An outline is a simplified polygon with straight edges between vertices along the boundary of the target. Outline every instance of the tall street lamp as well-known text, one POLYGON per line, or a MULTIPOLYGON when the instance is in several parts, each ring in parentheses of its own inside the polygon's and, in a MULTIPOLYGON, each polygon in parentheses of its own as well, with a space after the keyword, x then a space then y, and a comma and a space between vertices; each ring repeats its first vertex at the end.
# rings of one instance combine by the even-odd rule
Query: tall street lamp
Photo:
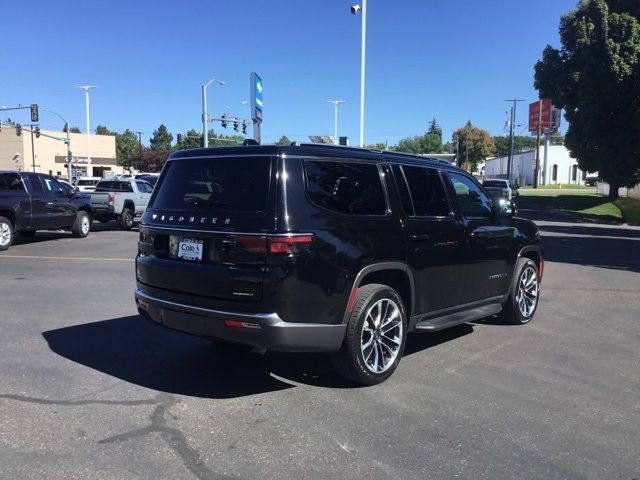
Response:
POLYGON ((364 148, 364 122, 365 100, 365 71, 366 49, 366 26, 367 4, 367 0, 361 0, 361 5, 357 4, 351 6, 350 10, 353 15, 356 15, 360 10, 362 15, 361 38, 361 61, 360 84, 360 132, 359 146, 364 148))
POLYGON ((72 183, 71 168, 71 161, 70 138, 70 127, 67 121, 58 113, 45 108, 41 108, 41 110, 46 112, 51 113, 57 116, 64 122, 66 129, 66 134, 67 156, 67 167, 68 179, 69 183, 72 183))
POLYGON ((338 105, 342 103, 346 103, 346 101, 344 100, 326 100, 325 103, 330 103, 334 105, 334 142, 335 144, 339 144, 338 135, 338 105))
POLYGON ((213 79, 206 83, 202 85, 202 111, 203 133, 203 145, 206 149, 208 146, 208 126, 207 107, 207 103, 206 90, 209 85, 214 82, 222 86, 226 85, 226 82, 215 79, 213 79))
POLYGON ((85 104, 86 126, 87 148, 87 162, 90 166, 91 162, 91 149, 90 126, 90 119, 89 96, 89 90, 96 88, 96 86, 88 85, 83 85, 81 86, 76 86, 76 88, 82 88, 85 92, 85 104))

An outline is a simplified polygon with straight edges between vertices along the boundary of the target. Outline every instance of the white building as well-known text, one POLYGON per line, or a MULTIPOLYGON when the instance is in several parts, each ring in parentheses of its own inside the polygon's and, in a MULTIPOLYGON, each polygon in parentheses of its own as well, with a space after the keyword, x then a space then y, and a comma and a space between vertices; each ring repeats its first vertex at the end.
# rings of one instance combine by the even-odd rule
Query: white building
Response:
MULTIPOLYGON (((576 159, 571 157, 567 148, 563 145, 549 145, 546 158, 544 145, 540 145, 540 160, 539 185, 561 184, 583 184, 587 173, 579 169, 576 159)), ((535 162, 535 149, 514 154, 511 172, 512 180, 518 180, 521 185, 533 185, 535 162)), ((485 177, 501 177, 506 178, 507 172, 508 156, 486 159, 484 173, 485 177)))

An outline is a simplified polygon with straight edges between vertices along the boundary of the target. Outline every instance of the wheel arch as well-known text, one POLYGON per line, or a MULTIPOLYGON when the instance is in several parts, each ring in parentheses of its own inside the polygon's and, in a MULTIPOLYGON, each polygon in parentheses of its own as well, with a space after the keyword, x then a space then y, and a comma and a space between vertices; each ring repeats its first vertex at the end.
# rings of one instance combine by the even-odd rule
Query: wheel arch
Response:
MULTIPOLYGON (((542 277, 543 272, 544 268, 544 261, 542 249, 537 245, 527 245, 522 248, 519 252, 516 261, 517 266, 517 260, 521 258, 527 258, 531 260, 535 263, 537 267, 539 272, 539 276, 542 277)), ((512 277, 515 273, 516 266, 514 264, 514 272, 512 273, 512 277)))
POLYGON ((129 208, 135 215, 135 204, 131 199, 127 199, 126 201, 125 199, 123 206, 123 211, 125 208, 129 208))
POLYGON ((7 218, 12 224, 13 228, 16 229, 16 217, 13 211, 9 210, 4 210, 0 209, 0 216, 7 218))
POLYGON ((402 299, 409 317, 414 314, 415 302, 415 286, 412 273, 406 264, 401 262, 382 262, 366 266, 361 269, 356 276, 351 288, 349 298, 342 323, 347 323, 351 312, 349 307, 354 303, 357 296, 357 290, 362 286, 374 283, 386 285, 396 290, 402 299))

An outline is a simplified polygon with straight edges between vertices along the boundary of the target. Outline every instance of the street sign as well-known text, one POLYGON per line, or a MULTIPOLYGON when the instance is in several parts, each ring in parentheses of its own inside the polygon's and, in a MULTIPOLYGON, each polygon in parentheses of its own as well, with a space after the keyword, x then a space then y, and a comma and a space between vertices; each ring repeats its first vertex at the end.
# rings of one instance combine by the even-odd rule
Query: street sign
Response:
POLYGON ((541 99, 541 100, 534 102, 529 105, 529 132, 537 132, 539 127, 537 122, 540 120, 540 130, 550 129, 552 124, 551 112, 552 110, 552 103, 551 99, 541 99), (543 110, 540 110, 541 106, 543 110))
POLYGON ((261 78, 254 72, 251 72, 250 76, 251 94, 251 113, 252 119, 254 123, 262 123, 263 99, 263 87, 261 78))
POLYGON ((31 117, 31 122, 37 122, 39 121, 39 117, 38 106, 37 104, 32 104, 30 105, 31 117))

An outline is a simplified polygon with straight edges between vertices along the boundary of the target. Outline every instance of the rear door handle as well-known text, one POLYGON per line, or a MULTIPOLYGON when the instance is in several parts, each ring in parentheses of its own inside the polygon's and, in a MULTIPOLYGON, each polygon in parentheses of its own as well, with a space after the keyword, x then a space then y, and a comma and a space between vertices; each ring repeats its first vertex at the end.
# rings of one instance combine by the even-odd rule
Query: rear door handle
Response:
POLYGON ((411 235, 410 238, 413 241, 426 241, 430 239, 430 236, 427 234, 414 234, 416 235, 411 235))

